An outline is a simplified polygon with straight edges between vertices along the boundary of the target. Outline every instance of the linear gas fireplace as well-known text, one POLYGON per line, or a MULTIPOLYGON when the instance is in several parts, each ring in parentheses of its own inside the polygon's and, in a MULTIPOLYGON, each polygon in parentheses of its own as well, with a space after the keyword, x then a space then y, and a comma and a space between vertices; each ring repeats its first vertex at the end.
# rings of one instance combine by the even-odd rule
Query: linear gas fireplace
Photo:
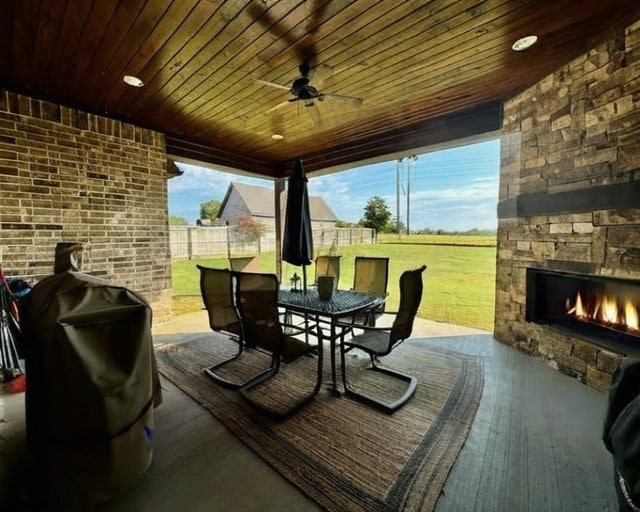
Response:
POLYGON ((624 354, 640 356, 640 330, 639 321, 640 299, 640 280, 626 279, 552 271, 543 269, 527 268, 526 308, 526 321, 545 324, 566 334, 572 335, 624 354))

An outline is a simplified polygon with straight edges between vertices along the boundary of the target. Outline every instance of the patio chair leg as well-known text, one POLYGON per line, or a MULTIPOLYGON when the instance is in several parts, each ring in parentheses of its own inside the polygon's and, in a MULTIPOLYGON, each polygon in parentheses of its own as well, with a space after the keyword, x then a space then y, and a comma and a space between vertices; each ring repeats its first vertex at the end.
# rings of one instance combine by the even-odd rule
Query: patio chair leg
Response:
POLYGON ((368 394, 356 391, 351 387, 347 381, 345 359, 345 351, 341 350, 341 363, 342 377, 345 395, 356 400, 384 411, 389 414, 393 413, 405 404, 413 395, 417 387, 417 379, 410 375, 388 368, 377 366, 374 361, 374 355, 369 354, 372 364, 369 370, 385 374, 397 379, 401 380, 407 383, 404 393, 398 398, 391 402, 386 402, 368 394))
MULTIPOLYGON (((277 373, 280 365, 279 358, 276 356, 271 367, 255 377, 251 379, 243 386, 239 389, 239 393, 255 408, 266 415, 279 420, 286 419, 308 404, 317 395, 321 382, 321 376, 319 376, 313 391, 295 403, 285 411, 276 411, 265 406, 254 399, 251 395, 250 390, 259 385, 273 375, 277 373)), ((320 360, 320 369, 321 367, 321 358, 320 360)))
POLYGON ((217 374, 215 370, 227 364, 228 363, 237 359, 243 354, 244 349, 241 341, 238 341, 239 345, 238 351, 235 355, 204 369, 204 372, 210 379, 224 387, 236 390, 245 385, 248 381, 240 383, 229 380, 217 374))
POLYGON ((234 356, 225 360, 220 363, 214 365, 204 369, 204 373, 212 380, 217 383, 226 388, 236 390, 240 388, 245 383, 239 383, 231 381, 222 377, 215 372, 215 370, 224 365, 238 358, 240 354, 234 356))
POLYGON ((277 372, 279 365, 279 360, 272 358, 269 367, 250 377, 245 381, 240 383, 229 380, 219 375, 215 370, 237 359, 243 354, 244 349, 241 343, 237 354, 214 365, 204 369, 204 373, 212 380, 220 385, 229 389, 238 390, 244 387, 261 382, 265 380, 277 372))

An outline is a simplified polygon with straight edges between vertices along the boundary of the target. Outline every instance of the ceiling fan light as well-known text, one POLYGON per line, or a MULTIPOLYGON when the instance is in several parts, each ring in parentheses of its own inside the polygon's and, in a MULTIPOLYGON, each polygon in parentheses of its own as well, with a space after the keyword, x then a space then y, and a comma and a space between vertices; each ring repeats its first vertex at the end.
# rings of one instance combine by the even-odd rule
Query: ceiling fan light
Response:
POLYGON ((123 81, 128 85, 132 86, 133 87, 143 87, 144 85, 143 81, 137 77, 132 75, 124 75, 123 77, 123 81))
POLYGON ((522 51, 527 49, 534 45, 537 42, 538 38, 536 35, 528 35, 530 36, 523 37, 515 41, 512 46, 512 50, 517 51, 522 51))

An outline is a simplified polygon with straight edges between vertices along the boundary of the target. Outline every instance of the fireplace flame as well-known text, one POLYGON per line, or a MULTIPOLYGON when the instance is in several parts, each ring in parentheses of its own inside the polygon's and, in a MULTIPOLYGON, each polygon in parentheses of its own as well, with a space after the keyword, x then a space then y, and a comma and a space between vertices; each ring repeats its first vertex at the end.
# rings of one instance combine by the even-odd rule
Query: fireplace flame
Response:
POLYGON ((601 313, 600 320, 606 324, 618 324, 618 310, 617 301, 615 297, 604 295, 600 303, 601 309, 600 307, 601 313))
POLYGON ((581 296, 579 291, 577 294, 575 305, 571 308, 569 299, 567 299, 567 313, 571 315, 575 315, 578 319, 586 319, 588 318, 583 305, 581 296))
POLYGON ((594 301, 588 300, 586 305, 579 291, 577 292, 575 300, 572 306, 571 300, 567 299, 566 304, 567 314, 572 316, 581 321, 597 323, 609 327, 626 331, 631 331, 640 332, 640 328, 638 308, 631 300, 627 299, 622 306, 616 297, 604 293, 597 297, 594 301))
POLYGON ((628 299, 625 304, 625 318, 627 327, 631 329, 636 331, 640 330, 639 317, 638 310, 633 303, 628 299))

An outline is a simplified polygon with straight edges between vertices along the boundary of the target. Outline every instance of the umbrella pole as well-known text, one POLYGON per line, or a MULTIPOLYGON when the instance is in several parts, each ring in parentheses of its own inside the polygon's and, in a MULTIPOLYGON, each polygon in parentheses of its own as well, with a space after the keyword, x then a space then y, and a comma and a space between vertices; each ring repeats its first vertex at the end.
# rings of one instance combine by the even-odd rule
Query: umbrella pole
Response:
POLYGON ((302 265, 303 281, 303 292, 306 293, 307 291, 307 282, 306 265, 302 265))

